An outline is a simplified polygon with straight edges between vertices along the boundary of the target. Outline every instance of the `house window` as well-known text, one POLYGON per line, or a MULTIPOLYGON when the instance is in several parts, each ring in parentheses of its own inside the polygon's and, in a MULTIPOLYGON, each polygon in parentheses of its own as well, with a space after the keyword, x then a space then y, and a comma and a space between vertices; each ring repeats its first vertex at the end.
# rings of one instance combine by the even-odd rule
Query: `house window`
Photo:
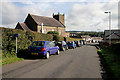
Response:
POLYGON ((44 29, 44 33, 47 33, 47 31, 48 30, 44 29))
POLYGON ((62 34, 62 30, 59 30, 59 34, 61 35, 62 34))
POLYGON ((54 31, 54 29, 51 30, 54 31))

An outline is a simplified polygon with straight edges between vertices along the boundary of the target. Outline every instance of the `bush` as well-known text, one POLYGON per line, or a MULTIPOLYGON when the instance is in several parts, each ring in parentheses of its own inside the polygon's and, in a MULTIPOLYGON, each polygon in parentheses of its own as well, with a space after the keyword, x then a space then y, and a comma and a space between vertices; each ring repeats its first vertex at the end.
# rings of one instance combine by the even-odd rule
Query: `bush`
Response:
POLYGON ((8 54, 12 56, 12 55, 16 55, 15 51, 16 47, 15 49, 16 44, 16 40, 14 36, 14 34, 18 34, 19 36, 17 40, 17 42, 18 52, 23 49, 27 49, 28 47, 29 46, 30 46, 33 41, 44 40, 48 41, 52 41, 53 39, 53 35, 49 34, 45 34, 37 33, 36 31, 36 33, 20 30, 16 29, 12 29, 2 28, 2 52, 3 56, 7 57, 8 55, 8 54))
MULTIPOLYGON (((59 33, 55 31, 53 31, 55 32, 51 31, 47 33, 52 33, 55 35, 49 34, 45 34, 34 32, 30 32, 17 29, 12 29, 4 28, 0 28, 1 29, 2 29, 2 53, 3 57, 6 57, 7 58, 11 56, 16 56, 15 49, 16 49, 15 45, 16 47, 16 40, 14 36, 14 34, 18 34, 18 36, 19 36, 17 40, 17 44, 18 52, 22 50, 26 50, 28 47, 29 46, 30 46, 32 42, 37 41, 54 41, 52 40, 59 41, 63 41, 64 39, 64 37, 62 36, 57 35, 59 34, 59 33)), ((75 38, 70 38, 66 37, 66 41, 67 41, 80 40, 75 38)))
POLYGON ((53 34, 59 35, 59 32, 55 31, 50 31, 46 34, 52 34, 55 35, 53 34))
POLYGON ((57 35, 53 35, 53 41, 60 41, 60 37, 57 35))

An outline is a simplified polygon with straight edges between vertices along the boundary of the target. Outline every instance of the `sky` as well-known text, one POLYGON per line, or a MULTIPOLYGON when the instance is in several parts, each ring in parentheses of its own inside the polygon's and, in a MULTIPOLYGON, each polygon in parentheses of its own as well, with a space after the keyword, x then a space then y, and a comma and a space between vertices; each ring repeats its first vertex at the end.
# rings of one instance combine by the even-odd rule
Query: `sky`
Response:
POLYGON ((56 13, 56 15, 59 11, 62 15, 64 12, 65 16, 65 21, 66 31, 101 31, 109 29, 109 23, 108 25, 109 19, 109 15, 104 13, 105 11, 109 11, 112 13, 111 16, 111 28, 114 29, 118 29, 118 1, 116 0, 56 0, 58 1, 54 0, 4 0, 0 2, 0 7, 1 5, 0 12, 0 22, 3 24, 0 24, 0 26, 10 28, 15 28, 16 24, 19 22, 24 22, 24 21, 28 14, 29 13, 42 16, 52 17, 53 13, 56 13))

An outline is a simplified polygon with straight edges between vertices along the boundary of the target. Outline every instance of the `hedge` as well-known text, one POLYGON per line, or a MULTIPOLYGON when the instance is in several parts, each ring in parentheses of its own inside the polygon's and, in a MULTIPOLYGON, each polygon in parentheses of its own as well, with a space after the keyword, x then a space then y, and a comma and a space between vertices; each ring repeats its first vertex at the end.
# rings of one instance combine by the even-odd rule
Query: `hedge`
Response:
MULTIPOLYGON (((1 28, 2 30, 2 55, 5 57, 15 56, 14 55, 16 56, 15 49, 16 44, 16 40, 14 36, 14 34, 18 34, 19 37, 18 38, 17 45, 18 49, 18 53, 21 49, 22 50, 29 48, 27 47, 30 46, 33 41, 53 41, 53 35, 51 34, 45 34, 34 32, 30 32, 16 29, 1 28)), ((54 36, 54 37, 57 41, 64 40, 64 37, 57 35, 54 36)), ((66 37, 67 42, 68 41, 79 40, 81 39, 70 38, 66 37)))

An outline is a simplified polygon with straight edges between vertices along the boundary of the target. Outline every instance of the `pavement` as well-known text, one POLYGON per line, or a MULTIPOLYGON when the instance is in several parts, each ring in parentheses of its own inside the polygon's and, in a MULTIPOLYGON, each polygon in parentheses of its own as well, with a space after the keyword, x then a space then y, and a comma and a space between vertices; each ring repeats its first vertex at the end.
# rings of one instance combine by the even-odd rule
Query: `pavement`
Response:
POLYGON ((77 47, 76 49, 71 49, 64 51, 62 51, 61 50, 60 55, 51 55, 49 59, 38 59, 40 58, 32 59, 26 59, 22 61, 10 64, 8 64, 2 67, 2 73, 3 78, 101 78, 101 70, 99 58, 97 54, 97 48, 96 50, 95 46, 89 45, 85 45, 81 47, 77 47))

